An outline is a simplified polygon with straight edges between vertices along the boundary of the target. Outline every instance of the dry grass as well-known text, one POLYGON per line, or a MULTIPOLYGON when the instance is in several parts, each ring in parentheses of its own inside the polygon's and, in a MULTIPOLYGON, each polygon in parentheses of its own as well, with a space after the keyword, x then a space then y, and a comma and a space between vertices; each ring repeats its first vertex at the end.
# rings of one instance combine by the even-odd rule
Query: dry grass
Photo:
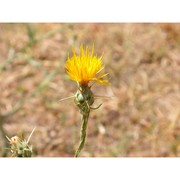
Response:
MULTIPOLYGON (((44 79, 47 74, 54 72, 52 79, 45 87, 40 90, 32 97, 15 113, 5 119, 3 127, 9 137, 24 131, 26 138, 36 125, 36 130, 31 140, 35 150, 34 156, 53 157, 61 156, 66 157, 73 156, 79 141, 80 119, 79 113, 72 100, 59 102, 59 99, 72 95, 76 90, 76 84, 69 80, 65 73, 64 64, 67 57, 67 53, 74 44, 76 48, 81 44, 90 45, 95 44, 95 51, 100 55, 104 50, 104 62, 106 65, 106 71, 111 75, 111 87, 104 87, 97 85, 93 88, 96 94, 108 96, 114 95, 116 97, 110 100, 102 99, 103 105, 99 110, 91 113, 88 128, 87 142, 80 156, 95 157, 130 157, 134 156, 139 157, 145 157, 180 156, 180 150, 180 63, 180 24, 0 24, 0 107, 0 114, 2 115, 10 111, 17 102, 22 99, 29 96, 44 79)), ((0 141, 0 147, 2 150, 2 141, 0 141)))

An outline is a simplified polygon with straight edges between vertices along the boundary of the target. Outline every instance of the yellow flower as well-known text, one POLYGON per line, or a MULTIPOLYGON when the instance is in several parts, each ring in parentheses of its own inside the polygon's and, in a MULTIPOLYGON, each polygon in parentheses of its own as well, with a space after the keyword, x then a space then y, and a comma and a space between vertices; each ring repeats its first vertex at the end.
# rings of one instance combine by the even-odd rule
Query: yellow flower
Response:
POLYGON ((103 79, 109 75, 102 72, 101 72, 104 68, 102 61, 102 55, 101 57, 97 57, 97 55, 94 55, 94 45, 92 48, 91 55, 88 47, 86 47, 86 52, 83 47, 82 45, 80 48, 80 53, 81 54, 77 55, 74 48, 72 49, 73 55, 70 59, 68 56, 68 58, 65 65, 66 70, 71 80, 73 80, 77 82, 82 85, 87 85, 90 81, 94 81, 100 84, 107 85, 109 85, 109 83, 108 79, 103 79))

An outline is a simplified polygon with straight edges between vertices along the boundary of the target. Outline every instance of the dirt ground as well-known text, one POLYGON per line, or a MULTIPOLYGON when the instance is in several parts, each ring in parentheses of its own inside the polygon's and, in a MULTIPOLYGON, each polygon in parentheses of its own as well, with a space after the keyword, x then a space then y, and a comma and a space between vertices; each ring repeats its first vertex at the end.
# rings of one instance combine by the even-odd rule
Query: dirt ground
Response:
MULTIPOLYGON (((36 23, 28 24, 26 23, 22 24, 13 23, 9 24, 0 24, 0 113, 3 135, 11 137, 22 133, 26 140, 35 126, 37 128, 31 138, 30 143, 33 147, 34 152, 33 157, 73 157, 79 142, 79 134, 81 122, 79 112, 72 99, 60 102, 59 100, 73 95, 77 89, 77 84, 69 79, 65 71, 64 65, 69 52, 70 56, 72 46, 78 49, 81 44, 89 46, 95 45, 95 52, 100 56, 104 51, 104 56, 103 61, 105 65, 105 71, 109 73, 111 78, 111 85, 108 87, 96 84, 92 89, 95 94, 105 96, 114 96, 110 99, 104 98, 95 100, 95 105, 103 103, 100 109, 91 112, 87 132, 87 138, 84 148, 81 153, 81 157, 172 157, 180 155, 180 24, 156 24, 144 23, 145 24, 118 23, 96 24, 86 23, 55 24, 51 23, 40 24, 36 23)), ((4 150, 3 137, 1 135, 0 144, 0 151, 4 150)))

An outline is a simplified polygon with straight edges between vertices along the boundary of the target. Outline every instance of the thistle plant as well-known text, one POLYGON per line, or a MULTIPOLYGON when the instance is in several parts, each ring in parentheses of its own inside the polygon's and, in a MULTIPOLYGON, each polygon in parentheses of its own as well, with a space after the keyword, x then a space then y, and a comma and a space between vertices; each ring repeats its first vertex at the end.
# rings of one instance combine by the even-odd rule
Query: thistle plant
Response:
POLYGON ((100 105, 96 107, 92 107, 92 106, 94 102, 94 98, 96 97, 93 93, 91 89, 94 83, 98 83, 106 86, 109 85, 109 79, 107 79, 108 74, 103 72, 104 66, 102 61, 103 55, 99 57, 96 55, 94 55, 94 45, 92 48, 91 53, 88 47, 84 50, 84 46, 80 46, 80 52, 78 56, 74 48, 72 50, 73 54, 71 58, 69 56, 68 58, 65 65, 66 70, 71 80, 76 81, 78 86, 78 89, 74 96, 74 101, 76 105, 79 109, 81 116, 81 121, 80 140, 79 145, 75 153, 75 157, 79 157, 80 153, 84 146, 86 137, 86 132, 90 111, 93 110, 98 109, 101 105, 100 103, 100 105), (94 82, 92 83, 90 85, 90 82, 94 82))
POLYGON ((24 138, 24 140, 18 136, 14 136, 11 138, 10 138, 6 136, 6 137, 8 140, 11 146, 9 149, 10 149, 12 156, 13 157, 31 157, 32 155, 32 146, 29 145, 29 142, 32 135, 35 129, 36 128, 34 128, 31 133, 27 141, 24 138))

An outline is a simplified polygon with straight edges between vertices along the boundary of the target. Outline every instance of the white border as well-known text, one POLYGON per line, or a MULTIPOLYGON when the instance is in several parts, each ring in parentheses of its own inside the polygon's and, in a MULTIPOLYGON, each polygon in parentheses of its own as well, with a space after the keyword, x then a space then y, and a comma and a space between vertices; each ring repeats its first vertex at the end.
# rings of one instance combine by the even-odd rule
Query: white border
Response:
POLYGON ((68 179, 72 180, 76 179, 81 180, 90 180, 94 179, 103 180, 119 180, 123 179, 124 180, 128 179, 133 180, 162 180, 180 180, 179 166, 180 168, 180 160, 177 158, 77 158, 79 159, 71 158, 32 158, 28 159, 10 158, 2 158, 0 161, 1 177, 5 177, 4 179, 39 179, 57 180, 63 179, 68 180, 68 179))
POLYGON ((3 22, 180 22, 179 4, 179 0, 117 0, 63 0, 65 1, 59 0, 15 0, 17 1, 9 0, 2 0, 0 6, 0 21, 3 22))

